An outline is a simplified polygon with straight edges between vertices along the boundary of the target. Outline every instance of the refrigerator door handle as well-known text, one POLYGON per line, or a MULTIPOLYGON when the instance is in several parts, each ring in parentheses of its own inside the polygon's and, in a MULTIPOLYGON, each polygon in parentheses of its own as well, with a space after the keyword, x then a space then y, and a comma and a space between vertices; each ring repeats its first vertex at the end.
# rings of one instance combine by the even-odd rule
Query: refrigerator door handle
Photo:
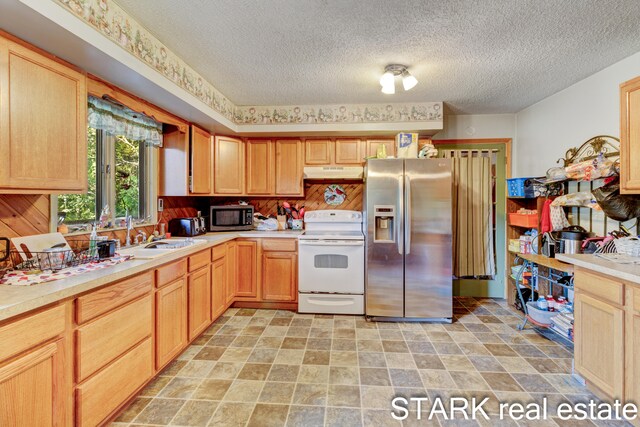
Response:
POLYGON ((405 206, 405 211, 406 213, 404 221, 405 245, 405 254, 410 254, 411 246, 411 219, 412 215, 411 202, 411 183, 409 175, 405 175, 405 197, 406 201, 405 206))
POLYGON ((397 217, 399 222, 396 228, 397 249, 399 254, 404 254, 403 241, 402 235, 404 226, 404 204, 403 175, 398 175, 398 201, 399 211, 397 217))

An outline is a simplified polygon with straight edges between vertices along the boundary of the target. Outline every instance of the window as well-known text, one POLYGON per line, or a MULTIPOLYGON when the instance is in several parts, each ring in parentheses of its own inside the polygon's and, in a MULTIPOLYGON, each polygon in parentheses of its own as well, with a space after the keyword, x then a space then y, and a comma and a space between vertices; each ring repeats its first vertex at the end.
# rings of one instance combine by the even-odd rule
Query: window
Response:
POLYGON ((52 212, 57 212, 56 219, 64 219, 64 223, 70 226, 70 231, 83 230, 86 225, 100 221, 101 212, 105 206, 109 207, 111 222, 110 226, 119 226, 127 214, 142 222, 155 222, 155 183, 157 156, 155 148, 161 145, 161 124, 143 115, 134 112, 121 105, 98 98, 89 97, 88 110, 89 123, 88 128, 88 190, 87 194, 71 194, 61 195, 52 198, 52 212))
POLYGON ((148 222, 153 220, 153 204, 151 198, 153 178, 151 174, 154 149, 141 140, 133 140, 121 135, 112 135, 105 131, 88 127, 88 194, 59 195, 57 199, 58 217, 64 216, 66 225, 90 224, 99 221, 103 206, 108 205, 113 219, 123 218, 128 214, 134 218, 148 222))

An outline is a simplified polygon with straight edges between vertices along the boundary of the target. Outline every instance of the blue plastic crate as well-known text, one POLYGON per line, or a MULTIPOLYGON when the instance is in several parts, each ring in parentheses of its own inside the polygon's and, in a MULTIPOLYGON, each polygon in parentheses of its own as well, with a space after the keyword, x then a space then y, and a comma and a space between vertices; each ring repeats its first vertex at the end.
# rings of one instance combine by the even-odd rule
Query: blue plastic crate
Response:
POLYGON ((507 179, 507 188, 509 197, 534 198, 535 196, 534 182, 532 181, 536 178, 530 177, 526 177, 524 178, 513 178, 507 179))

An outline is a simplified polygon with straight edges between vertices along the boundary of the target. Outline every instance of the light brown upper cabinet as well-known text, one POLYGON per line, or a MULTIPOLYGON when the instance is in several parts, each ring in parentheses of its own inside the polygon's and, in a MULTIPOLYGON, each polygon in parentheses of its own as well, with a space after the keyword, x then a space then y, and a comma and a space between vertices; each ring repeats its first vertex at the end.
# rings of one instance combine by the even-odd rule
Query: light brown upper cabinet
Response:
POLYGON ((362 144, 361 140, 357 139, 335 139, 335 164, 363 164, 363 157, 361 148, 362 144))
POLYGON ((174 126, 165 126, 163 137, 163 145, 159 153, 159 196, 165 196, 212 195, 213 187, 213 142, 209 133, 191 124, 187 133, 174 126))
POLYGON ((212 190, 213 172, 212 143, 211 136, 208 132, 193 125, 190 126, 191 138, 190 158, 191 169, 190 192, 193 194, 210 194, 212 190))
POLYGON ((284 139, 282 140, 276 140, 275 145, 276 156, 275 179, 275 191, 276 195, 302 196, 304 194, 303 179, 303 147, 302 142, 298 139, 284 139))
POLYGON ((274 190, 275 172, 275 162, 274 143, 270 140, 266 139, 248 139, 246 143, 246 193, 249 195, 268 195, 273 194, 274 190))
POLYGON ((310 139, 305 141, 305 165, 327 165, 331 164, 332 141, 329 139, 310 139))
POLYGON ((239 139, 223 136, 215 136, 214 141, 214 194, 219 195, 240 195, 244 194, 245 185, 244 142, 239 139))
POLYGON ((366 140, 365 147, 365 152, 363 157, 371 157, 377 155, 377 151, 379 146, 384 145, 386 149, 387 156, 396 156, 395 143, 395 139, 370 139, 366 140))
POLYGON ((82 73, 8 39, 0 37, 0 137, 0 158, 4 159, 0 172, 0 193, 77 193, 87 191, 87 99, 86 76, 82 73))
POLYGON ((640 76, 624 83, 620 87, 620 97, 621 101, 620 108, 621 125, 620 156, 620 192, 628 194, 636 194, 640 193, 640 76))

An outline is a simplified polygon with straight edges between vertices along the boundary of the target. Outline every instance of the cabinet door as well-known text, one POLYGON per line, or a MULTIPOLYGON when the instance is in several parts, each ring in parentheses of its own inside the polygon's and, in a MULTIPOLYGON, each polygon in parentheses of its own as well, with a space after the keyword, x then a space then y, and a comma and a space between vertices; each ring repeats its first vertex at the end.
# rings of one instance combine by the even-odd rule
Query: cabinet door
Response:
POLYGON ((276 146, 276 171, 275 190, 277 195, 303 195, 303 173, 302 150, 302 144, 300 140, 277 140, 275 144, 276 146))
POLYGON ((361 153, 362 142, 358 139, 336 139, 335 144, 335 164, 363 164, 363 157, 361 153))
POLYGON ((211 266, 212 288, 212 317, 214 320, 223 314, 226 308, 227 269, 226 260, 226 255, 213 261, 211 266))
POLYGON ((214 165, 214 193, 221 195, 229 194, 232 195, 240 195, 244 193, 245 186, 244 183, 244 146, 242 141, 238 139, 228 137, 216 136, 214 146, 215 146, 214 165))
POLYGON ((227 274, 225 292, 225 305, 228 307, 233 301, 235 294, 235 288, 237 280, 238 274, 237 249, 237 241, 231 241, 227 243, 227 253, 226 257, 227 269, 227 274))
POLYGON ((237 241, 237 280, 235 286, 235 297, 257 298, 257 241, 237 241))
POLYGON ((193 194, 210 194, 212 189, 212 175, 213 169, 212 160, 212 153, 213 145, 211 139, 211 135, 207 132, 191 124, 191 158, 190 162, 191 166, 191 173, 190 192, 193 194))
POLYGON ((332 141, 328 139, 315 139, 305 141, 305 164, 310 165, 327 165, 331 164, 331 147, 332 141))
POLYGON ((212 313, 211 306, 212 301, 211 296, 211 275, 210 267, 206 265, 188 276, 188 327, 189 331, 188 336, 190 342, 208 327, 211 322, 211 317, 212 313))
POLYGON ((180 279, 163 288, 159 289, 156 293, 156 368, 159 369, 169 362, 183 350, 187 344, 187 288, 185 279, 180 279))
POLYGON ((367 140, 365 145, 366 145, 365 157, 371 157, 377 155, 377 151, 379 146, 384 145, 386 149, 387 156, 395 156, 396 151, 395 148, 395 140, 391 139, 373 139, 371 140, 367 140))
POLYGON ((70 397, 70 391, 65 385, 65 377, 64 350, 63 339, 42 346, 28 352, 8 363, 0 365, 0 426, 61 426, 70 425, 71 421, 66 419, 66 402, 70 397))
MULTIPOLYGON (((628 311, 627 316, 625 335, 626 344, 625 349, 625 393, 624 400, 630 402, 638 402, 640 397, 640 352, 636 350, 640 347, 640 312, 635 308, 628 311)), ((637 296, 634 300, 634 306, 636 302, 640 303, 640 292, 634 290, 637 296)))
POLYGON ((23 46, 0 37, 0 99, 0 156, 4 163, 0 170, 0 188, 8 190, 25 190, 22 192, 78 192, 87 191, 87 100, 86 77, 81 73, 43 56, 23 46))
POLYGON ((634 194, 640 193, 640 76, 621 85, 620 93, 621 101, 620 109, 621 115, 620 166, 620 187, 621 193, 634 194))
POLYGON ((274 154, 273 143, 271 140, 249 139, 246 144, 246 193, 250 195, 269 195, 274 193, 274 182, 275 178, 274 167, 274 154))
POLYGON ((594 384, 611 397, 623 398, 623 385, 624 344, 623 340, 624 314, 622 309, 594 298, 581 292, 576 292, 575 299, 575 369, 588 381, 594 384))
POLYGON ((270 301, 296 301, 297 297, 297 254, 288 252, 264 252, 262 259, 262 299, 270 301))

